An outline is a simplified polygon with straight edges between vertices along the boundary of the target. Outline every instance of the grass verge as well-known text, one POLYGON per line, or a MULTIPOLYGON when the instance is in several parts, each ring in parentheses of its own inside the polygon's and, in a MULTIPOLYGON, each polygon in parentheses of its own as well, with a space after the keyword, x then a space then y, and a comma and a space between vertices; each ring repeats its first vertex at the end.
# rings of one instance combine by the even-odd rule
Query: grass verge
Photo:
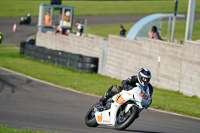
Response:
MULTIPOLYGON (((109 25, 103 25, 89 26, 87 27, 87 31, 88 33, 97 35, 102 36, 107 38, 109 34, 114 35, 119 35, 120 28, 119 27, 120 24, 111 24, 109 25)), ((185 33, 186 21, 176 21, 175 38, 175 39, 180 40, 184 40, 185 38, 185 33)), ((200 39, 200 35, 199 37, 200 31, 197 29, 200 29, 200 20, 195 20, 193 25, 193 29, 192 40, 195 40, 200 39)), ((162 32, 161 37, 163 38, 167 38, 167 33, 168 21, 163 21, 162 24, 162 32)), ((125 23, 121 25, 123 25, 127 31, 128 34, 128 30, 135 24, 133 23, 125 23)), ((171 34, 170 37, 171 39, 171 34)))
MULTIPOLYGON (((0 44, 0 66, 22 73, 43 80, 59 85, 72 88, 83 92, 90 93, 98 95, 103 95, 107 89, 111 85, 120 85, 120 80, 115 79, 97 74, 86 73, 76 72, 75 70, 61 66, 52 64, 48 62, 40 61, 35 60, 31 58, 19 55, 19 49, 17 45, 11 44, 0 44)), ((185 96, 181 93, 156 88, 154 89, 153 102, 150 107, 169 111, 192 116, 200 118, 200 99, 195 96, 191 97, 185 96)))
MULTIPOLYGON (((74 6, 75 7, 74 12, 75 15, 99 15, 120 14, 141 14, 162 13, 173 13, 174 11, 174 7, 175 3, 174 0, 159 1, 151 0, 143 0, 123 1, 124 0, 118 1, 77 1, 73 0, 75 1, 62 1, 62 5, 74 6)), ((39 7, 40 3, 50 4, 50 0, 14 0, 16 1, 11 0, 3 1, 5 0, 0 0, 1 4, 0 5, 0 17, 9 17, 24 16, 28 13, 31 13, 32 16, 38 16, 39 12, 39 7)), ((180 0, 178 4, 178 13, 183 13, 187 12, 188 4, 188 0, 180 0)), ((200 2, 196 0, 196 7, 200 7, 200 2)), ((200 12, 200 8, 196 8, 196 12, 200 12)))
POLYGON ((19 129, 13 128, 6 126, 0 126, 0 132, 3 133, 57 133, 55 132, 50 132, 44 131, 40 131, 25 129, 19 129))

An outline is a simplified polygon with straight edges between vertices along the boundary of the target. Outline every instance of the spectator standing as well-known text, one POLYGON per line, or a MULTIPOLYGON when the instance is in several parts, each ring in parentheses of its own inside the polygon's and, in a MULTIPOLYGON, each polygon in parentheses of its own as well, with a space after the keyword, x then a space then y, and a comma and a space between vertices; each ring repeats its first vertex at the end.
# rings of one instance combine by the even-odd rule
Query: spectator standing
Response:
POLYGON ((120 36, 125 37, 126 30, 124 29, 123 25, 120 25, 120 36))
POLYGON ((50 25, 50 12, 48 10, 44 18, 44 24, 49 25, 50 25))
POLYGON ((149 36, 149 38, 154 39, 162 40, 162 39, 159 34, 158 30, 157 32, 157 27, 155 26, 153 26, 148 34, 149 36))
POLYGON ((83 32, 84 26, 79 22, 81 21, 76 21, 77 31, 76 29, 76 34, 77 36, 81 36, 83 32))
POLYGON ((3 35, 1 31, 0 32, 0 44, 1 44, 3 39, 3 35))

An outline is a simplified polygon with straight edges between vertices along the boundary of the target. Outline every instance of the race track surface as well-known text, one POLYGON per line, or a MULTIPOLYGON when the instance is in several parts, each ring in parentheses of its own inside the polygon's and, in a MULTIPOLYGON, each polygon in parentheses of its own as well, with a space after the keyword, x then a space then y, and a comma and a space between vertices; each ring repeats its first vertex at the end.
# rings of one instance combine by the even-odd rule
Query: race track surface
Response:
MULTIPOLYGON (((30 36, 36 34, 37 30, 38 17, 32 17, 32 21, 30 25, 19 25, 20 17, 15 17, 13 18, 0 18, 0 30, 4 35, 4 39, 3 43, 13 43, 18 44, 22 41, 24 41, 30 36), (17 26, 17 31, 15 32, 11 31, 13 30, 13 26, 16 22, 17 26)), ((79 19, 85 19, 87 20, 87 24, 88 26, 95 25, 110 24, 114 24, 129 23, 133 22, 134 23, 146 16, 150 14, 142 14, 136 15, 138 14, 134 14, 132 15, 109 15, 91 16, 76 16, 74 17, 74 21, 78 20, 79 19)), ((195 15, 195 19, 200 19, 200 13, 196 13, 195 15)), ((178 20, 186 20, 186 19, 187 15, 188 14, 184 14, 186 17, 177 19, 178 20)), ((129 30, 128 28, 127 30, 129 30)))
MULTIPOLYGON (((107 126, 100 126, 95 128, 91 128, 86 126, 84 120, 85 115, 88 110, 100 97, 83 94, 71 91, 67 89, 48 84, 34 79, 30 77, 26 77, 2 68, 0 68, 0 125, 8 125, 13 127, 22 128, 27 128, 40 130, 55 131, 65 133, 111 133, 121 132, 122 131, 116 131, 113 127, 107 126)), ((191 118, 188 117, 165 113, 159 111, 151 110, 148 113, 145 109, 131 126, 122 132, 128 133, 132 132, 135 133, 199 133, 200 129, 199 122, 200 124, 200 120, 191 118)))

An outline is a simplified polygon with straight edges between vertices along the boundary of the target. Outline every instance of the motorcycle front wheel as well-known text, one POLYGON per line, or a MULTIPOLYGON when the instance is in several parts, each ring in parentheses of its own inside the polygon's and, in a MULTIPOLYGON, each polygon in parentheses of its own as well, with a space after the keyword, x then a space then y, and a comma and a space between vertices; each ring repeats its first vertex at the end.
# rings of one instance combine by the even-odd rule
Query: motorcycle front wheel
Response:
POLYGON ((134 106, 133 105, 127 113, 126 114, 124 110, 120 110, 119 114, 118 112, 117 118, 115 124, 115 129, 119 130, 123 130, 130 126, 132 123, 136 118, 138 114, 138 108, 134 106))
POLYGON ((95 115, 94 107, 95 107, 97 103, 91 107, 87 113, 85 117, 85 122, 88 127, 95 127, 99 125, 96 120, 95 115))

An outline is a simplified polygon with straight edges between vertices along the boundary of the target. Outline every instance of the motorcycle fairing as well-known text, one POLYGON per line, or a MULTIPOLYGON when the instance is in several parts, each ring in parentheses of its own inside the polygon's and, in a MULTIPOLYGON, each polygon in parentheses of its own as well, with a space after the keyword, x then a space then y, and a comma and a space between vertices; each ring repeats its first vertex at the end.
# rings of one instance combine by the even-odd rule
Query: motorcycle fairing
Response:
POLYGON ((124 90, 123 90, 119 93, 112 97, 113 103, 111 103, 111 108, 107 110, 101 111, 96 110, 95 112, 95 116, 98 124, 111 125, 115 125, 117 113, 118 109, 125 103, 128 101, 133 101, 136 103, 134 104, 127 104, 125 109, 126 113, 131 107, 132 106, 137 106, 140 113, 144 108, 144 107, 149 105, 151 101, 151 98, 148 92, 149 91, 144 91, 144 89, 140 86, 136 86, 138 87, 134 87, 133 89, 128 91, 124 90))

